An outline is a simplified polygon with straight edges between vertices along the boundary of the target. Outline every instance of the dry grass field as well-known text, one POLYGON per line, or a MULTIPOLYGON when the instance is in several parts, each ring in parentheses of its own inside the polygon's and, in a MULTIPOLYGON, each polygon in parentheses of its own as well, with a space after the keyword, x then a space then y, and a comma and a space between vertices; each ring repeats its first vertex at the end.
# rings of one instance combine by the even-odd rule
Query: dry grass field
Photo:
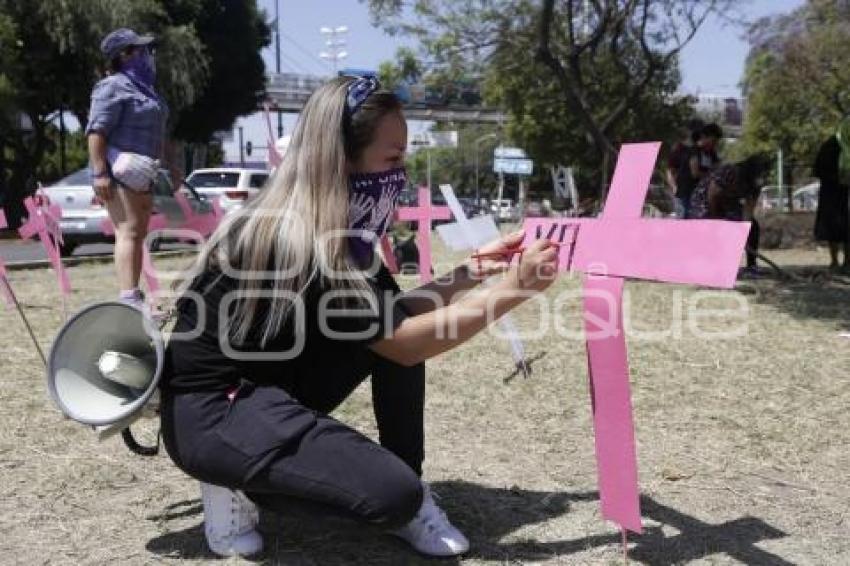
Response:
MULTIPOLYGON (((741 282, 736 290, 710 294, 696 288, 628 282, 629 345, 645 534, 629 536, 629 561, 642 564, 850 564, 850 337, 850 279, 828 278, 818 267, 827 261, 824 251, 781 250, 769 255, 797 275, 791 282, 768 278, 741 282)), ((517 311, 518 326, 531 333, 548 317, 541 331, 525 340, 529 356, 537 357, 532 378, 505 381, 512 364, 505 342, 486 334, 428 364, 426 473, 454 522, 469 535, 473 549, 459 564, 623 564, 619 532, 599 517, 585 355, 576 278, 562 278, 544 295, 550 303, 560 296, 570 296, 557 309, 530 302, 517 311)), ((217 561, 204 546, 198 484, 178 471, 165 455, 147 459, 131 455, 117 438, 98 444, 89 429, 64 419, 47 398, 44 370, 15 311, 0 311, 0 564, 159 564, 250 563, 239 559, 217 561)), ((291 514, 262 516, 267 549, 258 563, 296 565, 432 564, 383 534, 341 518, 317 516, 294 507, 291 514)), ((52 274, 43 270, 13 271, 10 277, 45 350, 63 320, 52 274)), ((72 266, 72 308, 114 296, 115 289, 109 264, 72 266)), ((367 383, 337 413, 341 419, 373 435, 367 383)), ((172 268, 187 260, 169 259, 172 268)))

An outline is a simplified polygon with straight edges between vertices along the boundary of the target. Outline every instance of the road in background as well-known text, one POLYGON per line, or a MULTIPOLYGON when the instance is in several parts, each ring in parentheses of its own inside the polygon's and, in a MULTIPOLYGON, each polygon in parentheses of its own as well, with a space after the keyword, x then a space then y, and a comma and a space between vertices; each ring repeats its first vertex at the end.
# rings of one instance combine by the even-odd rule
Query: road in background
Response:
MULTIPOLYGON (((0 255, 5 263, 10 264, 17 262, 22 262, 46 260, 47 256, 40 243, 31 241, 8 240, 0 242, 0 255)), ((74 252, 73 257, 88 256, 110 256, 113 252, 113 244, 88 244, 79 246, 74 252)), ((176 243, 172 244, 162 244, 161 251, 186 249, 190 249, 194 246, 185 244, 176 243)))

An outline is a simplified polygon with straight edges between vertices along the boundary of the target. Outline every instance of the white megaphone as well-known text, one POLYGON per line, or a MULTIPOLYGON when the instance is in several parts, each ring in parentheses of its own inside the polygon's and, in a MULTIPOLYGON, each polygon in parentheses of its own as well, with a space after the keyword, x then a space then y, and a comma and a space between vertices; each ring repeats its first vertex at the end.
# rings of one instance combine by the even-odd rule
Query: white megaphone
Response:
POLYGON ((158 329, 139 309, 123 303, 106 302, 88 306, 74 315, 60 330, 51 348, 48 363, 48 387, 51 397, 62 412, 71 419, 95 427, 101 440, 127 428, 139 417, 156 392, 164 361, 164 342, 158 329))

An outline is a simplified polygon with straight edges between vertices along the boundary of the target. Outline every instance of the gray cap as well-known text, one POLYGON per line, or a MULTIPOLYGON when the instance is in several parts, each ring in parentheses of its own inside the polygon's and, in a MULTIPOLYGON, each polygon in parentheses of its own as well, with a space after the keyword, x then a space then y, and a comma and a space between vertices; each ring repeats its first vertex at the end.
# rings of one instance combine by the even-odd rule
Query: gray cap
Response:
POLYGON ((127 28, 120 28, 109 33, 101 42, 100 49, 107 59, 112 59, 118 55, 123 49, 133 46, 143 46, 148 45, 154 42, 155 38, 149 35, 141 36, 132 30, 127 28))

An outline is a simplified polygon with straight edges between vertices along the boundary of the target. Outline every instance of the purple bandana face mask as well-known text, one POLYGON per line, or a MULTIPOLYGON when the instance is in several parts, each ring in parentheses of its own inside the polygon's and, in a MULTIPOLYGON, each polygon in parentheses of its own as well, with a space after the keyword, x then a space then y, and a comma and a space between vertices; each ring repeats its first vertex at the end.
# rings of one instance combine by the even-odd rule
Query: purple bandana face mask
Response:
POLYGON ((122 67, 121 71, 127 75, 130 79, 148 89, 153 90, 156 76, 154 55, 147 49, 143 49, 137 54, 125 62, 122 67))
POLYGON ((359 264, 363 265, 371 260, 375 244, 388 230, 401 192, 407 182, 406 170, 402 167, 376 173, 353 174, 349 178, 350 193, 349 210, 349 229, 361 233, 358 235, 352 234, 348 238, 351 255, 359 264))

